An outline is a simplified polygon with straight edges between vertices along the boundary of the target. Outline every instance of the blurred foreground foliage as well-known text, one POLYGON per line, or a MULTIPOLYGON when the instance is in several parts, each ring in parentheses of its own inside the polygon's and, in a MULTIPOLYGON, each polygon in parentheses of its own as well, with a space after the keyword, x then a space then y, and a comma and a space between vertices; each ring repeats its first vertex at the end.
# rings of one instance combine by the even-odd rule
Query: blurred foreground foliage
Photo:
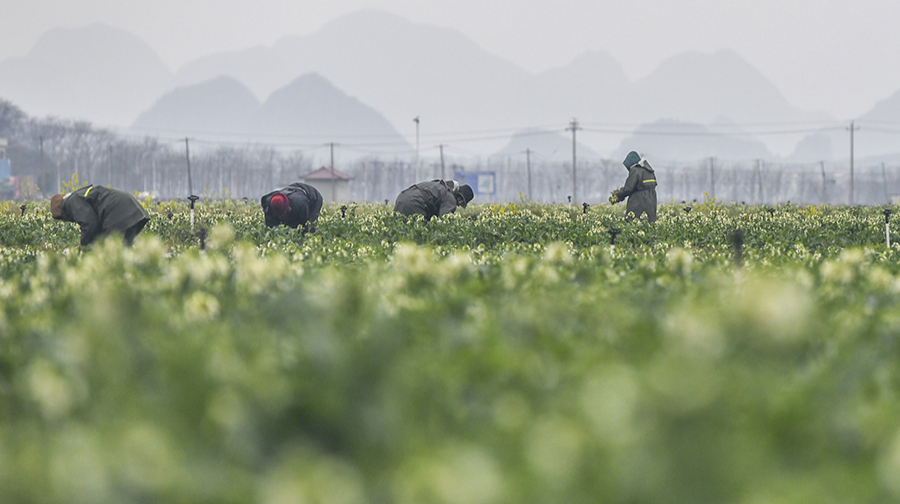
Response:
POLYGON ((530 503, 867 503, 900 502, 900 248, 885 248, 882 209, 722 207, 714 205, 666 206, 656 224, 623 221, 618 207, 576 209, 535 205, 477 206, 440 221, 400 220, 381 206, 326 207, 315 234, 265 228, 255 207, 234 203, 199 206, 194 227, 211 230, 203 238, 191 233, 187 207, 172 202, 155 209, 152 222, 130 250, 109 239, 77 254, 77 227, 52 221, 45 209, 0 208, 0 493, 10 503, 530 503), (734 266, 732 243, 735 229, 744 229, 744 268, 734 266), (609 228, 622 230, 610 247, 609 228))

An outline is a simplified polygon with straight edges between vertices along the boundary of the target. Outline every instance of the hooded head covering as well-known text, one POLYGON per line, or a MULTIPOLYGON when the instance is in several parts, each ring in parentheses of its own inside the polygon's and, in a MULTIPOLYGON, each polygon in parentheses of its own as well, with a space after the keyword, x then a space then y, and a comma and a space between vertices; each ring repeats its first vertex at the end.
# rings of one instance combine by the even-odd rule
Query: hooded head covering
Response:
POLYGON ((64 198, 62 194, 56 194, 51 198, 50 205, 51 214, 54 219, 62 219, 62 207, 64 198))
POLYGON ((461 184, 458 191, 463 198, 465 202, 463 205, 464 208, 474 197, 474 193, 471 187, 467 184, 461 184))
POLYGON ((286 195, 282 193, 275 193, 270 197, 269 202, 269 206, 275 215, 279 217, 283 217, 290 209, 290 204, 288 199, 286 195))
POLYGON ((630 168, 641 160, 641 156, 635 151, 630 151, 626 157, 623 162, 626 168, 630 168))

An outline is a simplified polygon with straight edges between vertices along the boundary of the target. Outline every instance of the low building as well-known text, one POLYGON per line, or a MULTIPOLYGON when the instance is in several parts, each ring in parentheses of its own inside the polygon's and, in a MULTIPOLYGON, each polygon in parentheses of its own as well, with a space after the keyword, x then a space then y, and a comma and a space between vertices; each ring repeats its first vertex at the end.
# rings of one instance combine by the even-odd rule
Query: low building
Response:
POLYGON ((316 188, 323 195, 324 204, 349 201, 350 190, 349 181, 355 178, 347 174, 324 166, 314 171, 306 174, 300 177, 302 181, 316 188))

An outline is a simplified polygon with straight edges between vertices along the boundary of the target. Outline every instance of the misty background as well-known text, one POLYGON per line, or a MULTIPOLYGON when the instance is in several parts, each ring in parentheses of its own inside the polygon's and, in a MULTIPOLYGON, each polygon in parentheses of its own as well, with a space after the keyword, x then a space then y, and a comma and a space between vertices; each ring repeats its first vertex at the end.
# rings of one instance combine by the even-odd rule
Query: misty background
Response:
POLYGON ((13 28, 0 36, 0 137, 7 138, 10 175, 33 182, 35 195, 50 194, 78 172, 80 180, 176 198, 190 194, 251 199, 326 165, 348 176, 346 197, 355 201, 391 201, 402 188, 425 178, 462 176, 482 184, 478 201, 575 201, 601 202, 627 175, 620 161, 629 150, 639 150, 658 170, 660 201, 710 198, 751 203, 886 203, 900 198, 900 73, 888 21, 900 8, 886 2, 838 3, 803 11, 804 1, 781 7, 764 1, 721 6, 702 0, 666 3, 636 1, 624 7, 576 2, 548 5, 495 1, 469 6, 466 19, 440 2, 339 2, 326 9, 276 2, 251 11, 238 4, 199 0, 184 2, 179 16, 171 16, 170 3, 124 8, 116 2, 76 2, 72 5, 36 0, 33 6, 10 6, 13 28), (193 187, 186 180, 190 159, 193 187), (866 35, 856 43, 847 33, 866 35), (35 17, 35 9, 56 14, 35 17))

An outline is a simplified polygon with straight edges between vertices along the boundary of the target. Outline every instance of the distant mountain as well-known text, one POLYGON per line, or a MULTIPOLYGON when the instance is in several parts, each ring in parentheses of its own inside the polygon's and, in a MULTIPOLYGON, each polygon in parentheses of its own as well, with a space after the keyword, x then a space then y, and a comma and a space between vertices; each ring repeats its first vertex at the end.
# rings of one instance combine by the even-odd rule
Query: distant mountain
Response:
POLYGON ((257 48, 206 57, 183 67, 176 73, 176 82, 187 84, 205 80, 217 75, 230 75, 247 84, 261 98, 302 74, 318 73, 352 96, 382 112, 396 126, 403 126, 407 135, 414 131, 413 117, 420 116, 423 133, 496 128, 498 119, 508 125, 531 124, 529 106, 522 92, 533 76, 524 70, 503 59, 488 53, 455 30, 411 23, 399 17, 378 11, 365 10, 336 19, 312 35, 285 37, 268 50, 257 48))
POLYGON ((175 86, 184 87, 207 81, 219 76, 227 76, 232 77, 246 85, 258 99, 263 100, 276 90, 301 75, 314 71, 308 68, 305 72, 289 66, 269 47, 254 47, 243 50, 219 53, 200 58, 180 68, 174 76, 173 82, 175 86))
POLYGON ((188 136, 201 135, 226 139, 244 137, 253 132, 252 123, 259 112, 260 103, 246 87, 234 78, 221 76, 196 85, 178 88, 162 96, 147 110, 140 115, 132 126, 133 130, 144 135, 175 134, 188 136))
POLYGON ((173 73, 145 43, 128 32, 100 24, 74 29, 54 29, 42 36, 26 56, 0 61, 0 95, 15 103, 32 116, 53 116, 89 121, 106 125, 129 125, 140 111, 144 110, 170 86, 173 73))
MULTIPOLYGON (((900 151, 900 90, 893 95, 875 104, 872 109, 854 120, 853 149, 854 161, 879 164, 890 159, 896 160, 900 151)), ((843 125, 832 126, 809 135, 797 144, 796 150, 791 156, 791 160, 804 161, 819 161, 832 159, 849 160, 851 143, 850 132, 850 122, 843 125)))
MULTIPOLYGON (((741 124, 763 126, 781 123, 823 119, 822 115, 800 111, 791 105, 778 89, 757 70, 738 54, 730 50, 720 50, 710 55, 692 52, 676 55, 663 62, 656 70, 636 83, 636 93, 634 116, 645 123, 664 119, 705 124, 722 117, 741 124)), ((764 139, 771 150, 782 153, 789 153, 800 139, 801 135, 770 135, 764 139)))
POLYGON ((632 135, 624 139, 614 155, 615 159, 624 158, 630 150, 636 150, 649 159, 676 161, 691 161, 709 157, 714 157, 724 160, 770 159, 771 154, 763 143, 756 140, 749 139, 731 124, 721 124, 714 128, 695 123, 667 120, 661 120, 639 126, 632 135))
POLYGON ((605 52, 591 51, 582 54, 566 66, 544 72, 536 75, 527 92, 529 97, 526 102, 543 108, 541 121, 556 121, 576 117, 586 118, 585 111, 604 111, 607 116, 619 119, 631 116, 634 112, 632 104, 634 92, 632 84, 617 61, 605 52))
MULTIPOLYGON (((336 19, 309 36, 288 36, 272 45, 210 55, 185 65, 174 76, 140 40, 119 30, 100 25, 48 32, 26 57, 0 62, 0 95, 32 115, 53 115, 113 124, 133 124, 166 130, 161 120, 173 120, 183 128, 224 132, 245 122, 246 108, 256 108, 248 90, 259 105, 259 117, 247 121, 256 133, 291 130, 298 135, 335 136, 331 117, 315 114, 317 103, 301 101, 316 88, 313 77, 296 86, 309 86, 303 93, 288 90, 298 79, 315 74, 338 90, 343 98, 327 101, 333 112, 348 107, 363 115, 344 119, 343 135, 362 136, 355 128, 364 124, 390 137, 396 134, 409 140, 417 131, 412 119, 418 117, 423 144, 445 143, 448 138, 488 137, 476 147, 484 154, 502 149, 509 140, 484 131, 563 128, 576 117, 584 128, 578 139, 601 157, 617 153, 620 145, 638 125, 665 120, 706 125, 723 118, 748 127, 738 138, 744 142, 762 142, 777 157, 793 152, 804 135, 772 133, 766 125, 816 121, 830 118, 796 109, 756 69, 734 51, 724 50, 711 54, 683 53, 666 60, 652 73, 636 81, 629 80, 618 63, 605 52, 588 51, 566 65, 536 75, 482 49, 456 30, 415 23, 380 11, 365 10, 336 19), (317 115, 315 129, 292 122, 306 120, 297 115, 317 115), (291 96, 289 105, 269 105, 283 93, 291 96), (375 115, 392 124, 390 133, 376 124, 375 115), (185 100, 193 103, 178 117, 178 104, 185 100), (223 76, 233 79, 230 85, 211 82, 223 76), (205 82, 210 88, 190 89, 205 82), (237 91, 237 82, 247 89, 237 91)), ((886 133, 876 147, 873 124, 865 125, 861 117, 860 147, 871 141, 873 150, 894 149, 886 133)), ((811 155, 825 154, 824 142, 807 141, 795 150, 811 155)), ((839 132, 831 131, 833 152, 841 153, 839 132)), ((716 154, 731 158, 744 151, 734 143, 735 152, 716 154)), ((875 108, 889 110, 891 98, 875 108)), ((641 143, 646 136, 630 139, 641 143)))
POLYGON ((284 135, 290 138, 319 145, 323 142, 338 142, 362 146, 381 151, 411 151, 411 146, 379 112, 342 92, 318 74, 308 74, 297 79, 272 94, 262 106, 256 118, 255 128, 262 135, 284 135))
POLYGON ((639 100, 637 114, 652 121, 664 117, 672 117, 682 121, 709 122, 717 117, 726 116, 739 123, 749 123, 792 120, 805 115, 794 108, 770 81, 733 50, 721 50, 711 54, 690 52, 677 55, 666 60, 653 72, 636 83, 639 100))
MULTIPOLYGON (((454 30, 413 23, 381 11, 362 11, 336 19, 310 36, 284 38, 269 49, 256 48, 211 56, 186 65, 177 72, 176 81, 185 83, 223 74, 231 75, 247 84, 259 97, 298 75, 315 71, 356 98, 380 111, 408 137, 413 130, 412 117, 420 117, 422 132, 430 134, 553 124, 563 125, 574 117, 585 123, 636 125, 666 119, 704 123, 722 115, 738 122, 767 123, 808 120, 816 116, 795 109, 771 83, 734 51, 720 51, 711 55, 692 53, 678 55, 664 62, 656 71, 636 82, 630 82, 616 61, 603 52, 587 52, 568 65, 535 75, 487 52, 454 30)), ((584 141, 600 152, 611 152, 624 135, 586 135, 584 141)), ((764 140, 778 152, 789 152, 801 137, 771 136, 764 140)))
POLYGON ((194 85, 181 87, 163 96, 148 110, 141 114, 132 127, 135 132, 150 135, 161 131, 169 135, 188 135, 216 141, 265 142, 319 147, 326 142, 333 142, 364 152, 372 150, 384 153, 402 151, 411 152, 411 146, 382 115, 370 107, 348 96, 318 74, 309 74, 298 78, 275 92, 261 105, 249 90, 234 78, 222 76, 194 85))
MULTIPOLYGON (((854 139, 855 149, 859 149, 859 155, 865 157, 900 153, 900 90, 893 95, 879 102, 868 112, 858 118, 854 125, 860 129, 855 134, 854 139)), ((847 144, 847 139, 842 143, 847 144)), ((845 140, 848 135, 844 134, 845 140)))
MULTIPOLYGON (((534 129, 525 129, 514 134, 507 145, 502 149, 498 151, 493 155, 505 157, 509 156, 520 158, 528 151, 534 161, 568 162, 571 167, 572 154, 572 142, 571 133, 567 136, 560 131, 554 131, 534 129)), ((595 151, 578 141, 576 135, 576 157, 588 159, 600 157, 595 151)))

